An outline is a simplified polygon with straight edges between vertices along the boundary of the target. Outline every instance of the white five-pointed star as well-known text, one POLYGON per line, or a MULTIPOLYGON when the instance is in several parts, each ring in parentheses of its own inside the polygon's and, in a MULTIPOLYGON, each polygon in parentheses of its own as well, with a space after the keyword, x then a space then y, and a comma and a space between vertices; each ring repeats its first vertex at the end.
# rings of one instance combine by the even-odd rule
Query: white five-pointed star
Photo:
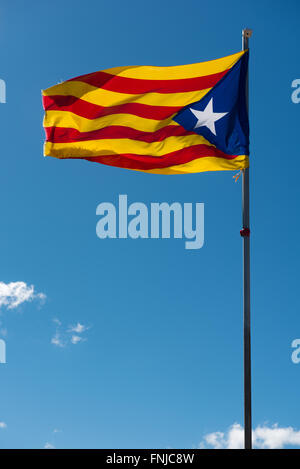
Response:
POLYGON ((205 126, 216 136, 215 122, 225 116, 228 112, 223 113, 219 113, 213 112, 213 98, 211 98, 206 107, 203 111, 195 110, 190 108, 190 111, 194 114, 198 121, 194 128, 194 129, 198 128, 202 126, 205 126))

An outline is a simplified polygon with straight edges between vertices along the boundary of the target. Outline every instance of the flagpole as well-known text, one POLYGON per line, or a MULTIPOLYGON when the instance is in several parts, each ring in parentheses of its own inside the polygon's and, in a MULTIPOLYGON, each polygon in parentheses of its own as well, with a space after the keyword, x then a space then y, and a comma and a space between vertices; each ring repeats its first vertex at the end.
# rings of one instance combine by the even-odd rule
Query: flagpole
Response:
MULTIPOLYGON (((251 397, 251 337, 250 314, 250 231, 249 208, 249 168, 243 169, 242 186, 242 219, 243 227, 241 231, 241 235, 243 238, 243 311, 244 333, 244 449, 252 449, 252 420, 251 397)), ((242 32, 242 36, 243 50, 249 49, 249 39, 252 34, 252 30, 244 29, 242 32)), ((248 88, 248 78, 247 76, 246 93, 247 106, 249 105, 248 88)))

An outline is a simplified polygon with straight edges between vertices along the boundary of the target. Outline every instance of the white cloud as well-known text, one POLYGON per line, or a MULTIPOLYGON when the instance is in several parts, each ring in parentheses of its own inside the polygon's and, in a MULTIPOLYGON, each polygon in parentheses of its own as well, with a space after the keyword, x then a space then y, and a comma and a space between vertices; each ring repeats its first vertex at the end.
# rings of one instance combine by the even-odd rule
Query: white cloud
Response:
MULTIPOLYGON (((255 428, 252 433, 253 445, 254 448, 263 449, 280 449, 286 446, 300 446, 300 431, 295 430, 293 427, 280 427, 276 424, 271 426, 264 425, 260 425, 255 428)), ((201 448, 207 447, 211 447, 215 449, 242 449, 244 444, 244 434, 243 427, 239 424, 235 423, 225 433, 217 431, 204 436, 204 440, 200 445, 201 448)))
POLYGON ((20 281, 16 282, 11 282, 7 284, 3 282, 0 282, 0 307, 4 306, 8 309, 12 309, 16 308, 20 305, 25 302, 31 301, 35 299, 44 300, 46 299, 46 295, 42 293, 35 293, 34 285, 27 285, 25 282, 20 281))
POLYGON ((48 442, 46 442, 45 446, 44 444, 44 449, 55 449, 55 446, 48 442))
POLYGON ((78 322, 76 326, 72 326, 69 328, 69 332, 73 332, 79 334, 87 330, 88 328, 88 327, 83 325, 78 322))
POLYGON ((59 347, 64 347, 66 344, 63 339, 62 339, 60 334, 57 331, 54 336, 51 339, 51 344, 52 344, 59 347))
POLYGON ((54 428, 56 429, 53 430, 53 433, 60 433, 63 431, 59 429, 54 428))
POLYGON ((71 343, 74 344, 76 344, 80 342, 81 341, 83 341, 82 337, 74 335, 72 335, 71 339, 71 343))
MULTIPOLYGON (((204 436, 204 439, 207 444, 215 449, 223 449, 226 443, 224 439, 224 433, 220 432, 214 432, 204 436)), ((205 446, 204 445, 202 442, 201 447, 205 446)))
POLYGON ((260 426, 256 428, 255 433, 255 440, 257 447, 264 448, 274 449, 276 448, 280 449, 287 445, 292 446, 300 446, 300 431, 296 431, 293 427, 278 427, 278 425, 275 425, 270 428, 264 426, 260 426))
POLYGON ((56 325, 56 334, 52 337, 51 342, 54 345, 60 347, 64 347, 71 343, 71 344, 75 345, 81 342, 85 342, 87 339, 77 334, 81 334, 89 329, 90 327, 84 325, 79 322, 75 325, 71 326, 67 329, 62 328, 62 322, 58 318, 54 318, 53 321, 56 325))
POLYGON ((0 422, 0 428, 2 429, 7 428, 7 424, 4 422, 0 422))

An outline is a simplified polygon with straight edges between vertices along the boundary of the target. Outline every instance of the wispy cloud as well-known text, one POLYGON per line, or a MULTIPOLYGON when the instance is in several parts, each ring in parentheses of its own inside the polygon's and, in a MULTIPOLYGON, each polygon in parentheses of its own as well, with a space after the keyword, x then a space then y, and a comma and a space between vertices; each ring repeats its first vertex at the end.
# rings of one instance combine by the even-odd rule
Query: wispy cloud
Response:
POLYGON ((0 321, 0 334, 1 336, 6 337, 7 335, 7 330, 4 326, 3 328, 2 321, 0 321))
POLYGON ((83 325, 78 322, 75 326, 70 326, 68 330, 69 332, 73 332, 78 334, 81 333, 82 333, 88 329, 88 327, 83 325))
POLYGON ((44 446, 44 449, 55 449, 55 446, 48 442, 46 442, 44 446))
POLYGON ((54 335, 51 339, 52 344, 58 347, 64 347, 70 344, 75 345, 79 343, 87 340, 86 338, 79 335, 87 331, 90 327, 83 324, 79 322, 75 325, 70 326, 66 329, 62 327, 62 322, 57 318, 52 320, 56 325, 56 331, 54 335))
POLYGON ((7 424, 5 422, 1 421, 0 422, 0 428, 2 429, 7 428, 7 424))
POLYGON ((8 309, 12 309, 16 308, 23 303, 33 301, 34 299, 38 299, 42 301, 46 300, 46 295, 43 293, 36 293, 34 285, 28 285, 22 281, 12 282, 8 283, 0 282, 0 307, 5 307, 8 309))
POLYGON ((65 347, 66 345, 66 343, 62 338, 61 336, 57 331, 54 336, 51 339, 51 344, 52 344, 59 347, 65 347))
POLYGON ((80 342, 85 341, 83 340, 86 340, 81 337, 76 335, 72 335, 71 339, 71 343, 75 345, 80 342))
MULTIPOLYGON (((271 426, 264 425, 260 425, 255 428, 252 433, 253 445, 254 448, 263 449, 281 449, 287 446, 300 446, 300 431, 295 430, 293 427, 280 427, 276 424, 271 426)), ((235 423, 225 432, 218 431, 205 435, 203 440, 198 447, 202 448, 206 448, 210 447, 216 449, 242 449, 244 442, 244 433, 243 428, 240 424, 235 423)))

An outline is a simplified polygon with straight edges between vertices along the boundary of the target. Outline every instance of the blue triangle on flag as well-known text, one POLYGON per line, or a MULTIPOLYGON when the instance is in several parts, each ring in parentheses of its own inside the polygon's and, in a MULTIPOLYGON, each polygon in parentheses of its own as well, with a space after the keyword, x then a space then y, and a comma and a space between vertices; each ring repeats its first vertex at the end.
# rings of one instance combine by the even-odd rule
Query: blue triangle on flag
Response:
POLYGON ((239 60, 215 86, 200 100, 186 106, 175 115, 173 119, 187 130, 192 131, 202 136, 211 143, 226 154, 233 155, 249 155, 249 129, 248 114, 246 98, 246 85, 249 53, 247 51, 239 60))

